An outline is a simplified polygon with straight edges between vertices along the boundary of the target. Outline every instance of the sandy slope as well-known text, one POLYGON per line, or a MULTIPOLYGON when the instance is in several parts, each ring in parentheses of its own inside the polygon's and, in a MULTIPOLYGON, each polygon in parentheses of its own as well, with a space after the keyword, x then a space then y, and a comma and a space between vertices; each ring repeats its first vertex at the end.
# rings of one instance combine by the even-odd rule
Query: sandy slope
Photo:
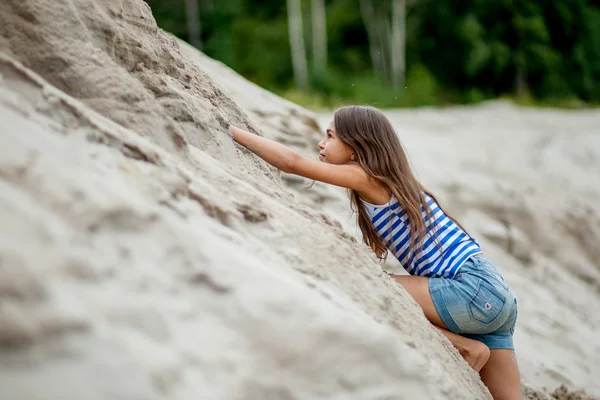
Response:
POLYGON ((182 55, 171 37, 157 29, 145 2, 116 0, 102 2, 10 1, 0 4, 0 66, 1 176, 0 238, 0 397, 26 399, 159 399, 291 399, 342 398, 380 399, 449 398, 482 399, 489 395, 479 380, 444 338, 430 326, 413 300, 384 274, 371 255, 324 214, 297 202, 280 181, 279 174, 254 156, 235 146, 223 127, 229 121, 255 130, 257 125, 191 61, 182 55))
MULTIPOLYGON (((343 215, 347 201, 341 192, 318 184, 312 191, 300 191, 301 181, 279 173, 233 143, 223 127, 230 122, 286 142, 308 155, 319 128, 312 114, 272 95, 185 47, 157 28, 147 4, 137 0, 94 2, 8 0, 0 3, 0 203, 0 260, 0 397, 26 399, 161 399, 304 399, 327 398, 394 399, 486 399, 489 395, 477 377, 437 331, 432 329, 413 300, 386 276, 369 252, 354 240, 347 217, 341 225, 331 216, 343 215)), ((580 216, 565 218, 572 195, 558 189, 552 198, 561 198, 561 214, 553 203, 525 208, 519 195, 530 178, 508 162, 488 165, 484 154, 473 158, 474 172, 449 146, 470 136, 460 132, 439 140, 405 139, 416 157, 430 157, 433 143, 438 146, 432 163, 418 164, 424 178, 472 228, 485 234, 487 251, 501 263, 521 299, 525 292, 546 303, 521 301, 522 313, 531 315, 518 337, 525 374, 539 388, 546 383, 552 388, 565 379, 594 392, 595 356, 590 350, 577 354, 588 341, 593 347, 598 324, 591 310, 577 311, 587 301, 597 305, 597 294, 589 289, 598 282, 593 261, 596 223, 585 224, 593 238, 579 236, 580 216), (456 175, 470 170, 468 185, 454 180, 449 186, 436 171, 445 154, 456 175), (487 177, 499 173, 508 186, 520 175, 524 183, 499 189, 487 177), (515 235, 526 236, 531 246, 516 246, 515 235), (566 324, 572 331, 553 330, 556 320, 566 324), (567 269, 556 267, 576 250, 567 269), (558 215, 545 226, 535 218, 558 215), (566 373, 557 368, 557 358, 563 356, 566 373), (510 203, 503 194, 511 189, 516 193, 510 203), (574 312, 560 302, 576 305, 574 312)), ((398 113, 393 121, 407 127, 411 117, 417 134, 427 129, 439 137, 448 119, 457 125, 474 117, 489 127, 487 113, 467 111, 398 113)), ((563 173, 571 191, 595 190, 563 173)), ((548 169, 544 180, 563 172, 548 169)), ((581 159, 577 148, 567 148, 575 159, 581 159)), ((548 157, 565 153, 559 145, 548 157)))
POLYGON ((485 398, 483 387, 437 332, 428 325, 415 303, 379 271, 367 252, 361 251, 324 217, 298 205, 266 177, 260 186, 249 174, 244 180, 227 173, 225 165, 198 151, 197 157, 182 161, 133 132, 115 124, 48 85, 16 63, 2 56, 0 93, 2 192, 1 225, 5 231, 0 246, 2 256, 0 386, 3 398, 35 399, 168 398, 239 399, 286 398, 305 399, 355 396, 367 399, 400 398, 485 398), (339 259, 338 268, 327 268, 329 261, 339 259), (329 252, 328 259, 316 257, 329 252))

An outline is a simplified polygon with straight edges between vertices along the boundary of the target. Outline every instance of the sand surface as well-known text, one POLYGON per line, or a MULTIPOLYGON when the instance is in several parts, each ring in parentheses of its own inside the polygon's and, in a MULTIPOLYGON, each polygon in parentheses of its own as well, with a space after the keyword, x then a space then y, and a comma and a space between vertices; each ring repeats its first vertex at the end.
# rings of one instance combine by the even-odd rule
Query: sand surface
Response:
MULTIPOLYGON (((432 328, 410 296, 384 273, 370 252, 357 241, 344 192, 320 184, 307 191, 302 180, 282 174, 233 143, 225 128, 228 122, 284 142, 306 155, 315 155, 320 123, 327 120, 268 93, 157 28, 149 8, 143 1, 6 1, 0 3, 0 246, 0 398, 15 399, 410 399, 485 399, 491 397, 479 379, 442 335, 432 328)), ((476 108, 389 112, 412 156, 422 178, 481 239, 488 254, 499 264, 519 296, 521 315, 516 340, 529 398, 545 398, 562 383, 568 384, 555 398, 587 397, 572 391, 580 388, 597 395, 598 355, 598 263, 598 209, 593 200, 599 189, 597 113, 529 113, 500 104, 476 108), (506 159, 506 151, 515 155, 517 162, 506 159)))

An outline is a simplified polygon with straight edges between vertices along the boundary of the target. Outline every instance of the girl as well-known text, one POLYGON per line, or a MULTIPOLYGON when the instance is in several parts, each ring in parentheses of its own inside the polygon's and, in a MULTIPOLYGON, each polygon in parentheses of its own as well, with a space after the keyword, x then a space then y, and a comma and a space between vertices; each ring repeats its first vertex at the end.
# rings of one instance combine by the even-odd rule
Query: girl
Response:
POLYGON ((392 277, 408 291, 422 308, 428 320, 448 338, 472 368, 477 371, 495 399, 521 399, 520 376, 513 345, 513 334, 517 316, 516 298, 495 266, 485 258, 479 245, 438 203, 433 195, 425 190, 413 174, 402 146, 390 122, 382 112, 372 107, 348 106, 336 110, 320 144, 319 162, 302 156, 283 145, 235 127, 230 127, 234 140, 249 149, 274 166, 285 172, 347 188, 350 192, 352 205, 358 212, 358 224, 362 232, 364 241, 382 260, 391 251, 410 275, 392 277))

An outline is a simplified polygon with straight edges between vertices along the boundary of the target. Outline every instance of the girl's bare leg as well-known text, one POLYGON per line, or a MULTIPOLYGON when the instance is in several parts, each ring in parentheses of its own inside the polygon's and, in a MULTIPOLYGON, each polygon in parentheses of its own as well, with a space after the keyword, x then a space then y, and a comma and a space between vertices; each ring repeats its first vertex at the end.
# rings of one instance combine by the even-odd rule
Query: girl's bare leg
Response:
POLYGON ((434 327, 438 328, 450 341, 469 365, 478 373, 488 361, 490 357, 490 350, 484 343, 461 336, 446 329, 433 324, 434 327))
POLYGON ((420 276, 405 276, 393 275, 393 278, 407 290, 423 310, 427 319, 447 337, 465 360, 475 371, 479 372, 486 363, 490 355, 490 350, 486 345, 478 341, 464 337, 449 331, 444 323, 441 319, 434 305, 429 292, 428 278, 420 276))
POLYGON ((492 350, 488 361, 480 372, 480 376, 483 382, 489 390, 495 400, 522 400, 520 380, 520 375, 515 352, 507 349, 495 349, 492 350))

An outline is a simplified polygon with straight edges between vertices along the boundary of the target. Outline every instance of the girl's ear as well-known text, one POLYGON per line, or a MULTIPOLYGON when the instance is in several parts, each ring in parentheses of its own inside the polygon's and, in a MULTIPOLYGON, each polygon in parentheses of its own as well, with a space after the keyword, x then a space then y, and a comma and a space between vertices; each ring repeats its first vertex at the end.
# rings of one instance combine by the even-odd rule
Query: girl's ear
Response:
POLYGON ((354 161, 355 159, 355 153, 353 153, 355 152, 351 153, 351 161, 354 161))

